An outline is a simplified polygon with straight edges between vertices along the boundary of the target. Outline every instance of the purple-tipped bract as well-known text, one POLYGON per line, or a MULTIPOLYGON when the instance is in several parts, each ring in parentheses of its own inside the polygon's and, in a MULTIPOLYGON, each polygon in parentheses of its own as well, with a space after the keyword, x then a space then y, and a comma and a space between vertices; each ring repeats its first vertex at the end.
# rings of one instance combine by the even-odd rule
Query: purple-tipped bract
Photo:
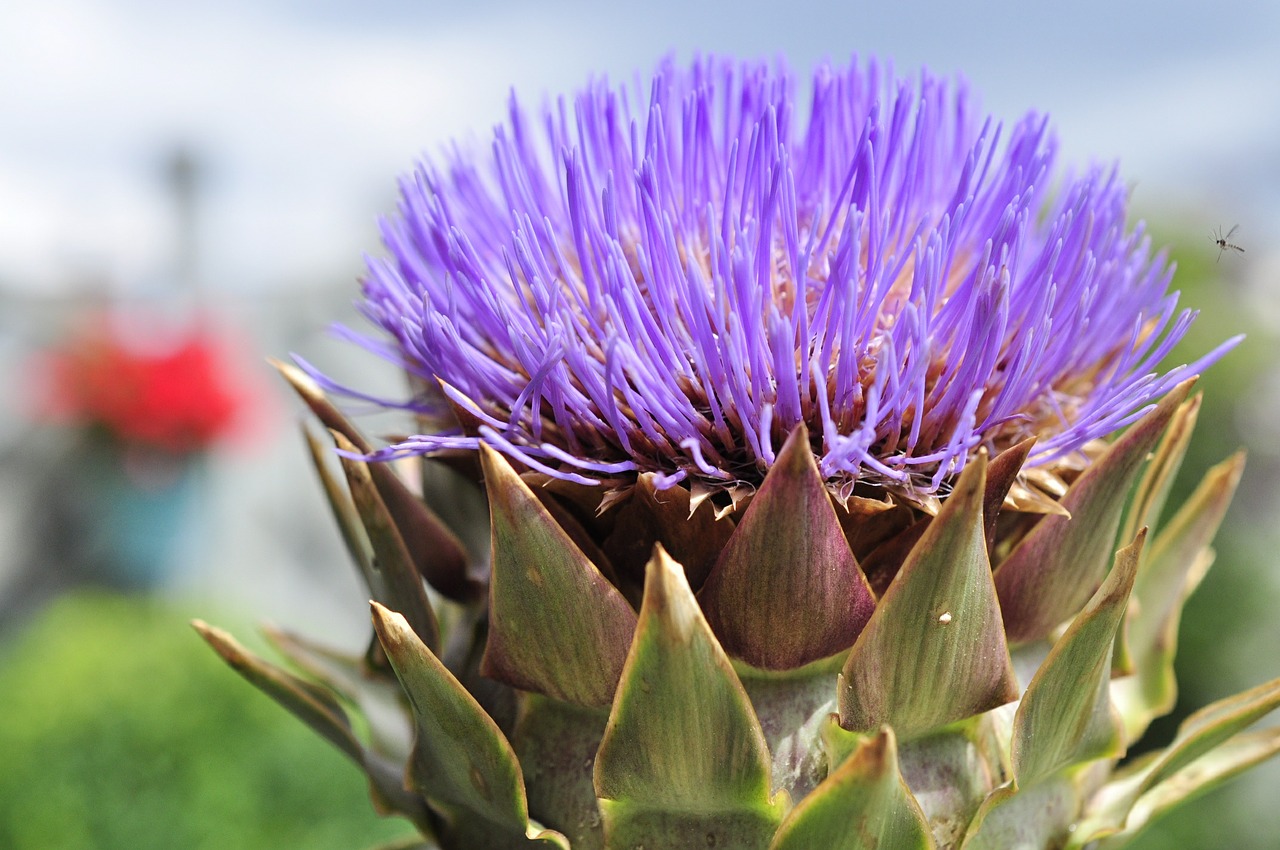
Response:
POLYGON ((456 151, 402 179, 400 212, 382 225, 389 258, 369 260, 362 309, 396 344, 371 343, 435 385, 475 421, 467 431, 410 437, 380 453, 389 455, 488 445, 534 469, 584 484, 656 471, 659 483, 758 484, 796 423, 807 423, 821 471, 834 491, 846 494, 861 480, 912 498, 943 490, 981 445, 994 453, 1030 435, 1039 437, 1030 464, 1053 462, 1135 420, 1169 389, 1219 356, 1229 342, 1197 363, 1160 373, 1155 369, 1194 319, 1168 290, 1172 270, 1161 253, 1153 257, 1143 228, 1126 229, 1126 188, 1111 169, 1067 178, 1053 169, 1054 144, 1042 116, 1029 115, 1007 129, 980 115, 964 86, 922 75, 915 83, 898 80, 875 63, 820 68, 802 99, 786 70, 705 58, 685 67, 666 62, 646 89, 620 89, 600 81, 532 116, 514 102, 487 151, 456 151))

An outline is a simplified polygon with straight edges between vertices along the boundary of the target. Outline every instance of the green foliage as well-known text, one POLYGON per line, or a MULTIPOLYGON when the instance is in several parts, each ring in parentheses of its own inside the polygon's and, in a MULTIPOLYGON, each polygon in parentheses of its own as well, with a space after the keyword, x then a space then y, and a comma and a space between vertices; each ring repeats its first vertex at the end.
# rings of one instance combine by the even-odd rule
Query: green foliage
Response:
POLYGON ((0 651, 0 846, 13 850, 84 848, 248 850, 294 847, 315 850, 361 847, 414 832, 405 821, 379 818, 369 804, 365 778, 338 753, 223 666, 177 613, 158 603, 95 594, 65 597, 0 651))

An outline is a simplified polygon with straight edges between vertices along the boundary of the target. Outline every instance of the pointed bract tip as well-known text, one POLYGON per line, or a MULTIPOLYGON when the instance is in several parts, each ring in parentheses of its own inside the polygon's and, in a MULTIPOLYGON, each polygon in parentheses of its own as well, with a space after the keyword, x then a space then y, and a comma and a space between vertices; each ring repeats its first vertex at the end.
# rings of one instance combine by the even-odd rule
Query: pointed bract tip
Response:
POLYGON ((1158 408, 1169 408, 1169 415, 1188 398, 1192 389, 1199 380, 1199 375, 1193 375, 1173 387, 1169 392, 1158 404, 1158 408))
POLYGON ((206 642, 225 662, 235 669, 239 670, 245 668, 249 662, 249 657, 244 647, 227 631, 210 625, 199 619, 193 619, 190 624, 206 642))
POLYGON ((380 642, 389 649, 396 645, 400 645, 416 637, 404 616, 388 608, 375 600, 370 600, 371 616, 373 626, 380 642))
POLYGON ((652 585, 656 594, 662 599, 668 599, 679 590, 682 583, 687 592, 691 594, 682 566, 672 558, 660 542, 656 542, 652 554, 646 565, 646 602, 649 595, 647 589, 652 585))
POLYGON ((801 472, 809 466, 816 466, 816 461, 809 443, 809 433, 806 425, 802 420, 791 431, 785 441, 775 461, 773 468, 785 465, 793 472, 801 472))
POLYGON ((881 770, 884 766, 890 753, 896 749, 895 737, 891 727, 883 724, 876 731, 855 753, 854 758, 862 759, 866 764, 875 766, 881 770))
MULTIPOLYGON (((359 448, 342 432, 332 428, 326 429, 332 438, 336 447, 342 451, 354 454, 360 453, 359 448)), ((349 458, 343 458, 343 460, 352 460, 349 458)))
POLYGON ((981 501, 985 494, 988 460, 988 452, 984 446, 966 464, 950 495, 944 500, 939 512, 945 511, 948 504, 956 500, 967 503, 974 499, 981 501))
POLYGON ((486 482, 491 481, 496 476, 508 471, 514 474, 514 470, 504 456, 486 443, 482 441, 478 445, 478 453, 482 469, 486 482))
POLYGON ((206 622, 200 619, 192 619, 189 624, 206 640, 221 639, 231 639, 229 634, 223 630, 210 625, 206 622))
POLYGON ((298 394, 308 401, 324 399, 325 393, 319 384, 304 371, 294 364, 274 358, 267 358, 268 362, 277 370, 298 394))
POLYGON ((682 642, 689 640, 700 622, 711 638, 710 626, 705 625, 705 618, 688 583, 683 567, 668 554, 661 543, 656 543, 652 556, 646 565, 646 577, 640 615, 641 620, 648 614, 665 623, 671 634, 682 642))

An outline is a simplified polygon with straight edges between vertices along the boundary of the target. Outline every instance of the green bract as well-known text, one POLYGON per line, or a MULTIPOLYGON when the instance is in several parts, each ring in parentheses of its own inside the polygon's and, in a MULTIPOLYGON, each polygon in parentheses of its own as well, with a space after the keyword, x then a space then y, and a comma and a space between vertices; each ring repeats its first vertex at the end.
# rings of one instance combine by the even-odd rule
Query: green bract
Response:
MULTIPOLYGON (((249 654, 222 632, 198 623, 200 632, 240 672, 340 748, 367 773, 376 807, 414 821, 426 847, 461 850, 539 845, 564 848, 1001 848, 1120 847, 1161 813, 1280 750, 1280 733, 1242 731, 1280 703, 1280 679, 1204 709, 1187 720, 1172 745, 1116 770, 1118 758, 1174 700, 1172 669, 1179 609, 1213 558, 1209 545, 1243 468, 1239 454, 1215 468, 1166 524, 1155 523, 1199 407, 1187 382, 1072 476, 1056 510, 1020 510, 1014 492, 1027 445, 969 463, 936 512, 831 496, 797 427, 757 493, 716 519, 714 504, 645 484, 603 506, 601 490, 517 470, 497 451, 418 462, 426 486, 410 485, 385 465, 344 458, 345 488, 314 439, 314 458, 345 539, 372 595, 375 639, 363 657, 344 657, 287 634, 268 634, 302 672, 301 678, 249 654), (468 502, 489 506, 450 531, 438 516, 468 502), (470 558, 460 540, 473 539, 487 525, 491 546, 470 558)), ((342 448, 366 442, 299 369, 280 368, 342 448)))

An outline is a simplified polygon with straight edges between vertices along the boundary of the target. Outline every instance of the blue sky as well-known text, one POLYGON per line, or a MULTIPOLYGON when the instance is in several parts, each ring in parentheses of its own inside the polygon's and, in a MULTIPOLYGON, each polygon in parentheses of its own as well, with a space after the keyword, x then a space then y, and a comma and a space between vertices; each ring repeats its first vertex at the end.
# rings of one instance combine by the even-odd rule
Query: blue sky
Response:
POLYGON ((196 0, 175 4, 129 0, 6 0, 0 14, 0 286, 57 293, 87 277, 125 293, 161 287, 171 267, 172 224, 158 174, 161 155, 175 143, 188 144, 203 157, 208 177, 202 223, 203 275, 210 287, 240 292, 341 281, 358 274, 361 251, 377 249, 374 217, 394 203, 394 179, 420 153, 458 135, 480 137, 500 116, 509 86, 530 97, 572 88, 593 72, 623 77, 648 69, 666 52, 714 51, 746 56, 785 56, 796 69, 854 53, 892 58, 899 71, 964 72, 991 113, 1012 120, 1031 107, 1051 113, 1067 160, 1120 159, 1139 209, 1168 211, 1201 230, 1241 222, 1240 238, 1260 251, 1280 228, 1280 4, 1085 0, 1074 4, 914 2, 870 3, 661 0, 636 5, 486 0, 470 3, 196 0))

